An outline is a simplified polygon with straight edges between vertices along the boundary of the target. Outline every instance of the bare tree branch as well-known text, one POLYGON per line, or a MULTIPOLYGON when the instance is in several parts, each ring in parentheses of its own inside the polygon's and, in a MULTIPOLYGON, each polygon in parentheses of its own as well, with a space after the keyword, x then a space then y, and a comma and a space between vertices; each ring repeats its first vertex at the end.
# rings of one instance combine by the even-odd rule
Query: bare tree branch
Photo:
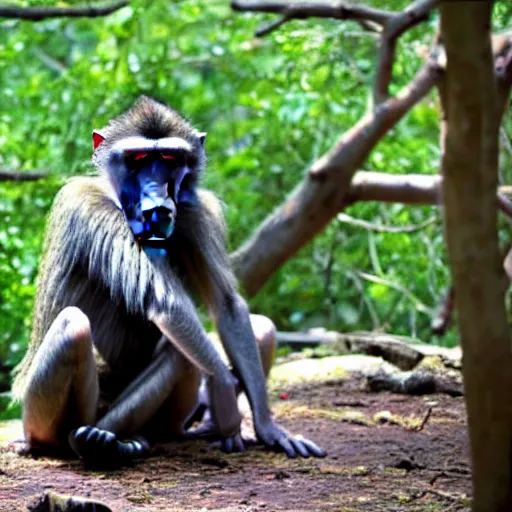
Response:
POLYGON ((416 174, 400 175, 396 175, 374 172, 368 172, 360 171, 354 176, 349 190, 343 202, 343 207, 348 206, 358 201, 374 201, 396 203, 424 205, 434 205, 440 203, 440 190, 442 179, 439 175, 422 175, 416 174))
POLYGON ((391 98, 365 117, 343 136, 339 143, 314 164, 305 180, 292 193, 288 200, 269 217, 262 224, 245 244, 233 254, 232 260, 238 276, 249 295, 254 295, 265 283, 273 272, 324 228, 341 209, 355 171, 360 168, 375 145, 412 107, 426 95, 438 78, 438 68, 429 62, 417 75, 411 84, 400 92, 396 98, 391 98))
POLYGON ((360 167, 376 143, 417 103, 428 93, 438 79, 440 70, 434 62, 427 62, 425 66, 419 71, 413 81, 400 91, 398 95, 389 99, 374 110, 369 112, 352 128, 346 134, 342 136, 338 143, 312 166, 310 173, 311 179, 323 181, 327 174, 341 170, 343 174, 348 175, 349 179, 346 184, 347 189, 351 178, 356 169, 360 167), (357 165, 349 171, 344 168, 355 163, 357 165))
POLYGON ((406 31, 421 22, 427 20, 431 11, 437 4, 439 0, 418 0, 409 6, 403 11, 396 14, 387 21, 381 36, 380 47, 375 78, 374 93, 374 104, 377 105, 386 100, 389 96, 389 86, 392 74, 392 67, 395 58, 397 39, 406 31))
POLYGON ((364 29, 369 32, 380 33, 382 32, 382 27, 378 24, 374 22, 367 20, 358 20, 359 25, 364 29))
MULTIPOLYGON (((360 6, 348 6, 342 3, 301 1, 293 3, 283 0, 232 0, 233 10, 281 14, 282 18, 263 30, 265 34, 289 20, 314 16, 341 19, 365 20, 383 27, 381 51, 374 87, 374 105, 358 123, 344 134, 330 150, 313 164, 304 180, 281 206, 264 221, 248 241, 232 254, 232 261, 240 281, 249 295, 255 295, 274 272, 317 234, 345 207, 359 200, 376 200, 414 204, 439 204, 441 182, 439 177, 378 176, 371 173, 358 173, 352 182, 355 171, 360 168, 377 143, 406 113, 428 93, 434 84, 439 86, 443 102, 442 81, 437 80, 443 73, 446 63, 446 55, 442 46, 435 42, 427 62, 410 84, 394 97, 388 97, 388 91, 397 38, 409 28, 426 19, 439 0, 417 0, 404 11, 399 13, 370 9, 360 6)), ((505 77, 502 82, 507 83, 509 70, 512 65, 503 49, 508 47, 505 37, 505 45, 500 46, 503 57, 497 64, 497 75, 505 77)), ((497 202, 501 210, 509 216, 512 212, 512 204, 503 195, 497 195, 497 202)), ((502 87, 502 105, 506 104, 510 86, 502 87)), ((447 119, 442 119, 443 134, 447 119)))
POLYGON ((48 175, 45 171, 23 172, 17 172, 6 170, 0 170, 0 182, 4 182, 11 181, 15 182, 30 181, 35 181, 46 178, 48 175))
POLYGON ((371 282, 384 285, 396 290, 404 294, 414 305, 416 310, 429 316, 433 315, 433 310, 425 304, 418 298, 405 286, 399 283, 395 282, 370 274, 363 272, 356 272, 361 278, 371 282))
POLYGON ((451 325, 455 308, 455 295, 453 285, 445 293, 438 308, 433 316, 431 323, 431 330, 434 335, 443 336, 451 325))
MULTIPOLYGON (((434 205, 441 204, 442 177, 438 175, 422 175, 418 174, 398 175, 366 171, 358 171, 351 182, 350 188, 346 195, 341 209, 349 206, 358 201, 372 201, 390 203, 399 203, 413 205, 434 205)), ((499 209, 507 216, 512 217, 512 201, 508 199, 507 194, 512 194, 512 187, 508 185, 498 187, 497 200, 499 209)))
MULTIPOLYGON (((388 203, 399 203, 413 205, 441 205, 442 176, 438 175, 422 175, 418 174, 398 175, 366 171, 359 171, 355 175, 345 196, 336 213, 357 202, 364 201, 372 201, 388 203)), ((253 282, 253 275, 259 276, 263 274, 255 274, 254 266, 260 258, 264 259, 263 266, 256 271, 269 273, 266 279, 276 270, 274 257, 275 247, 263 245, 264 251, 258 248, 256 243, 269 244, 271 239, 279 238, 278 253, 285 253, 284 260, 290 257, 287 250, 288 236, 284 240, 282 219, 274 219, 279 210, 264 221, 268 231, 258 233, 231 256, 236 268, 238 277, 245 286, 248 293, 255 294, 264 283, 253 282), (242 265, 244 257, 251 258, 247 266, 242 265)), ((497 199, 498 205, 502 212, 512 218, 512 202, 505 195, 512 192, 510 186, 501 186, 497 192, 497 199)), ((366 228, 368 223, 354 219, 354 222, 366 228)), ((307 216, 303 210, 301 218, 304 222, 307 216)), ((418 229, 425 226, 421 224, 413 227, 418 229)), ((395 230, 404 230, 398 226, 395 230)), ((371 225, 372 229, 379 227, 371 225)), ((390 230, 389 226, 383 229, 390 230)), ((430 219, 425 223, 431 223, 430 219)))
POLYGON ((394 12, 357 5, 351 5, 344 2, 316 2, 307 1, 291 3, 285 0, 277 0, 273 1, 261 0, 232 0, 231 5, 232 9, 236 11, 282 14, 282 18, 277 21, 264 26, 257 30, 256 35, 261 37, 268 34, 290 20, 297 19, 304 19, 312 17, 337 19, 340 20, 353 20, 359 22, 367 29, 372 23, 382 27, 394 16, 394 12))
MULTIPOLYGON (((496 104, 497 116, 499 120, 509 108, 508 100, 512 83, 509 76, 512 71, 512 30, 498 34, 493 34, 491 39, 494 62, 494 71, 496 78, 496 104)), ((432 333, 442 335, 450 325, 455 307, 455 293, 452 285, 447 296, 442 302, 439 314, 434 319, 431 325, 432 333)), ((447 137, 448 115, 449 104, 447 88, 444 80, 439 80, 438 85, 441 108, 441 138, 440 142, 441 154, 445 154, 445 141, 447 137)), ((497 195, 498 208, 506 215, 512 218, 512 202, 508 197, 512 192, 512 186, 500 186, 497 195)), ((510 153, 512 149, 507 132, 504 126, 500 126, 500 135, 504 148, 510 153)), ((512 251, 509 251, 503 264, 505 271, 512 282, 512 251)))
POLYGON ((509 136, 504 126, 500 126, 500 137, 502 146, 506 151, 508 153, 509 157, 512 157, 512 144, 510 140, 509 136))
POLYGON ((106 16, 128 5, 128 0, 120 0, 115 2, 98 5, 90 5, 74 7, 22 7, 11 5, 0 5, 0 18, 15 19, 19 19, 31 21, 41 21, 49 18, 70 17, 90 17, 90 18, 106 16))
POLYGON ((260 27, 256 32, 256 36, 261 37, 267 35, 290 20, 317 17, 358 21, 365 29, 378 30, 382 26, 380 47, 373 94, 375 106, 386 100, 389 95, 388 90, 392 72, 392 67, 395 56, 397 39, 407 30, 426 19, 439 0, 418 0, 401 12, 393 12, 379 9, 375 9, 360 5, 352 5, 341 2, 319 2, 303 1, 292 3, 285 0, 266 1, 262 0, 233 0, 231 5, 234 10, 240 11, 259 12, 281 14, 280 18, 260 27))

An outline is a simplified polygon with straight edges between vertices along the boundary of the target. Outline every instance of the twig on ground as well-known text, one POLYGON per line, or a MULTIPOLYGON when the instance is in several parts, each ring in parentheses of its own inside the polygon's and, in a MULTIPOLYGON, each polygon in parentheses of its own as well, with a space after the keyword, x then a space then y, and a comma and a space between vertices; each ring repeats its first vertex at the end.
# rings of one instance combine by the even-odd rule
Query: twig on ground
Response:
POLYGON ((432 407, 429 407, 420 425, 416 427, 413 429, 415 432, 419 432, 423 430, 428 421, 431 416, 433 409, 432 407))

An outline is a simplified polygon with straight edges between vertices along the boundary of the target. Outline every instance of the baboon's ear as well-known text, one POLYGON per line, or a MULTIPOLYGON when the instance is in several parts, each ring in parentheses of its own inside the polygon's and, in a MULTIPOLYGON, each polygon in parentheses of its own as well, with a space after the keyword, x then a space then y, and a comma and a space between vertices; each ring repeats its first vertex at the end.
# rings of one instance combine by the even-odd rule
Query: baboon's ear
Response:
POLYGON ((92 136, 93 140, 93 150, 96 150, 99 146, 105 139, 105 138, 101 133, 99 130, 93 130, 92 136))
POLYGON ((198 137, 200 143, 204 148, 205 142, 205 141, 207 134, 206 132, 201 132, 198 137))

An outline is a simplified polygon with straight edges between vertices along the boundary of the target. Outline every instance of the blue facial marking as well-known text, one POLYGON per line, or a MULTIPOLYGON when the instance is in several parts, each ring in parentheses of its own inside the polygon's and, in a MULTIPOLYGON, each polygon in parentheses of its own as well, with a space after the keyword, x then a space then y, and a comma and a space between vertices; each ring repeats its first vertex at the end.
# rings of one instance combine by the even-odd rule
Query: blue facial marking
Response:
POLYGON ((142 223, 136 220, 130 220, 129 223, 132 230, 135 236, 137 236, 143 233, 144 229, 144 227, 142 223))

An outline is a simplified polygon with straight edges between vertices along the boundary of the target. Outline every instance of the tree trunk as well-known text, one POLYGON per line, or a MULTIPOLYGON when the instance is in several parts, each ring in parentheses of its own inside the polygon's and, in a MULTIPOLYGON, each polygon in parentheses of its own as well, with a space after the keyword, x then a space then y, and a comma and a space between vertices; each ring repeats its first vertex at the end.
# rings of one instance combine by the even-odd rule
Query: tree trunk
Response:
POLYGON ((456 296, 463 357, 463 365, 473 465, 474 512, 512 512, 512 402, 510 398, 512 387, 512 350, 504 306, 506 282, 498 248, 496 189, 497 185, 498 141, 500 116, 489 31, 492 2, 452 2, 441 3, 441 27, 447 55, 447 70, 442 92, 447 122, 442 163, 446 237, 456 296))

